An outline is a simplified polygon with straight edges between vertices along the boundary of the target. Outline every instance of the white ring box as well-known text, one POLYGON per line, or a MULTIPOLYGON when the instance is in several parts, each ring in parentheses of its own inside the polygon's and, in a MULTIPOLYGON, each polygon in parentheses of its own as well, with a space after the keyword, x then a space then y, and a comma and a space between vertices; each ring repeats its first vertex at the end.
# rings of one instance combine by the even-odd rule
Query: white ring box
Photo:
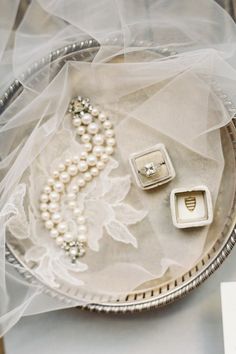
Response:
POLYGON ((189 189, 183 188, 179 188, 172 190, 170 197, 170 202, 173 224, 178 228, 186 228, 199 227, 211 224, 213 220, 213 210, 211 196, 209 189, 205 186, 197 186, 189 189))
POLYGON ((151 189, 168 182, 172 180, 175 176, 175 171, 170 158, 164 145, 165 144, 158 144, 154 146, 143 151, 137 153, 131 154, 129 159, 132 170, 135 177, 136 182, 139 187, 144 190, 151 189))

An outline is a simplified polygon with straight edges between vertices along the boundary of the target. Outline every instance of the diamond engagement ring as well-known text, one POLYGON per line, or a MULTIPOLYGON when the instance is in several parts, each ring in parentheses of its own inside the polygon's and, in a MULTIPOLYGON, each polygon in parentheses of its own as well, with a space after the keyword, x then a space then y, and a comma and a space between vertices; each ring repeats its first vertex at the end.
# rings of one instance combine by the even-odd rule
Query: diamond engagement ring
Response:
POLYGON ((137 153, 131 154, 129 159, 132 170, 137 184, 140 188, 144 190, 154 188, 170 181, 175 177, 175 171, 170 158, 164 144, 158 144, 143 151, 137 153))
POLYGON ((154 175, 159 173, 160 171, 161 166, 165 163, 163 162, 156 165, 152 162, 149 163, 148 163, 143 167, 145 168, 141 168, 138 172, 147 177, 150 177, 154 175))

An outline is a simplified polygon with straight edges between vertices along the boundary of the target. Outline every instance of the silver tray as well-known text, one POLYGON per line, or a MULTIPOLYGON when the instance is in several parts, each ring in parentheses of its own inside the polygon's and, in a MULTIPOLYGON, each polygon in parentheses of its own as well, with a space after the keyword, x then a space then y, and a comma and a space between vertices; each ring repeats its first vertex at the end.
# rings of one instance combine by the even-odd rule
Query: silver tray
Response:
MULTIPOLYGON (((232 204, 224 225, 224 229, 220 230, 216 241, 210 246, 208 250, 189 271, 176 278, 171 278, 167 281, 163 282, 159 280, 146 284, 142 287, 115 300, 112 300, 104 295, 86 294, 86 300, 88 303, 80 308, 101 312, 109 312, 120 313, 140 311, 147 309, 158 308, 168 304, 184 296, 197 287, 211 275, 224 261, 231 251, 236 242, 236 231, 235 227, 236 219, 236 187, 232 198, 232 204)), ((99 45, 95 39, 89 39, 88 40, 77 42, 54 51, 34 64, 7 88, 0 100, 0 114, 10 105, 23 89, 20 79, 29 80, 31 84, 39 82, 44 76, 45 68, 50 68, 50 78, 53 79, 58 72, 68 60, 78 61, 79 60, 90 61, 98 51, 99 45)), ((73 303, 76 299, 76 292, 72 292, 66 285, 57 290, 49 288, 39 280, 34 273, 33 269, 29 269, 24 263, 19 249, 11 244, 6 244, 6 260, 10 263, 15 265, 24 278, 31 283, 36 284, 41 287, 44 292, 58 299, 67 303, 73 303)), ((222 136, 227 143, 232 151, 233 158, 227 162, 236 177, 236 131, 234 118, 228 125, 221 130, 222 136)), ((169 48, 163 48, 157 52, 162 56, 166 56, 176 53, 169 48)), ((230 111, 232 107, 228 97, 218 89, 220 95, 230 111)), ((117 39, 112 40, 107 40, 109 44, 116 45, 117 39)), ((142 42, 135 42, 134 46, 143 46, 142 42)), ((227 160, 227 153, 224 158, 227 160)), ((223 189, 220 193, 224 193, 223 189)))

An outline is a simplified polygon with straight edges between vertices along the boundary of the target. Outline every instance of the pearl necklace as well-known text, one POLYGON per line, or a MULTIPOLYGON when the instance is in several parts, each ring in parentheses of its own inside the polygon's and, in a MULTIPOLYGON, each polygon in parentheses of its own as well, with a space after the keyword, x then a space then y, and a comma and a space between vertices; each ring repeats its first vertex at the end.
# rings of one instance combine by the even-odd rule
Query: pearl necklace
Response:
POLYGON ((115 143, 114 132, 112 128, 112 124, 105 114, 96 107, 91 106, 89 99, 84 99, 80 96, 73 99, 70 103, 68 110, 72 118, 72 124, 76 129, 76 133, 80 138, 83 148, 80 156, 76 155, 66 159, 58 165, 57 169, 53 171, 51 176, 47 181, 40 196, 40 211, 42 220, 46 229, 49 230, 50 235, 55 241, 57 245, 61 247, 74 263, 86 253, 87 239, 87 234, 86 219, 82 211, 77 205, 76 200, 79 191, 103 170, 109 159, 109 155, 113 155, 115 143), (64 193, 67 204, 77 224, 77 236, 73 235, 69 229, 69 223, 63 218, 60 208, 60 201, 64 193))

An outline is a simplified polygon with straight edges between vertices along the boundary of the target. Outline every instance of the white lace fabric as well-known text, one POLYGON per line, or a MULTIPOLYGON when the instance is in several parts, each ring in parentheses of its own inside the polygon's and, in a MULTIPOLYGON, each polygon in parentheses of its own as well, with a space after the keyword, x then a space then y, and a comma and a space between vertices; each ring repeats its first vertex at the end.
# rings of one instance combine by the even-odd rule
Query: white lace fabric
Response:
MULTIPOLYGON (((53 140, 34 162, 30 167, 29 179, 24 185, 20 184, 18 188, 26 190, 26 184, 29 186, 28 195, 28 212, 31 216, 28 225, 30 229, 30 237, 22 235, 23 238, 29 238, 32 243, 31 247, 28 247, 24 257, 27 262, 35 262, 38 264, 37 273, 47 283, 51 286, 55 286, 57 277, 66 282, 72 282, 73 285, 79 285, 83 284, 79 277, 78 272, 87 270, 89 266, 89 257, 85 257, 75 265, 71 265, 64 254, 55 244, 50 238, 47 230, 44 230, 38 207, 40 192, 51 171, 53 166, 57 166, 60 161, 78 152, 81 147, 68 129, 63 129, 56 134, 53 140), (54 160, 50 150, 55 151, 56 157, 54 160), (63 265, 64 270, 60 271, 63 265), (50 162, 50 155, 52 159, 50 162)), ((88 247, 95 252, 99 252, 101 243, 105 233, 112 237, 114 241, 118 241, 126 244, 130 244, 137 248, 138 242, 134 235, 130 232, 128 227, 141 221, 146 215, 145 210, 137 210, 123 200, 130 191, 131 183, 129 175, 116 177, 110 177, 111 170, 119 168, 116 160, 111 159, 107 167, 100 175, 91 182, 89 186, 79 193, 77 202, 79 207, 84 211, 88 226, 88 247)), ((76 234, 76 225, 65 205, 62 200, 62 212, 70 223, 70 229, 76 234)), ((21 237, 17 232, 13 235, 17 238, 21 237)), ((17 220, 12 220, 16 229, 17 220)), ((10 225, 12 233, 14 229, 10 225)), ((23 219, 18 220, 19 224, 23 219)), ((102 254, 101 259, 106 255, 102 254)), ((94 257, 92 253, 90 257, 94 257)))
MULTIPOLYGON (((23 90, 0 117, 0 174, 0 280, 0 333, 4 333, 23 315, 68 306, 42 297, 42 287, 28 284, 16 271, 14 266, 5 263, 5 241, 17 248, 22 262, 44 284, 59 291, 63 283, 70 289, 78 289, 76 305, 90 301, 80 295, 84 292, 117 297, 132 290, 151 280, 178 276, 189 269, 214 242, 224 226, 225 220, 232 206, 235 184, 232 146, 223 127, 231 120, 233 113, 228 111, 213 88, 212 82, 216 81, 223 92, 235 102, 235 43, 236 35, 235 24, 223 10, 211 1, 201 0, 196 4, 195 0, 163 1, 122 1, 49 1, 40 0, 31 3, 23 20, 15 34, 15 44, 11 47, 7 46, 10 33, 4 35, 0 50, 2 79, 5 84, 9 81, 9 73, 20 80, 23 90), (117 141, 116 153, 99 177, 95 178, 78 196, 77 202, 84 211, 88 225, 88 253, 76 264, 72 264, 62 251, 49 236, 39 217, 39 197, 42 187, 52 171, 61 160, 81 151, 81 146, 72 129, 66 112, 71 98, 77 95, 87 97, 108 113, 114 125, 117 141), (169 196, 172 189, 178 187, 186 187, 207 184, 213 199, 215 217, 212 226, 188 231, 178 230, 172 224, 169 203, 169 196), (169 153, 177 174, 173 182, 149 192, 142 191, 136 186, 128 161, 129 154, 151 147, 159 143, 164 143, 169 153), (29 80, 19 74, 33 61, 55 49, 87 37, 89 34, 99 41, 101 47, 90 64, 83 58, 79 61, 68 61, 52 80, 53 65, 46 65, 40 76, 29 80), (110 46, 106 39, 115 37, 116 41, 110 46), (17 298, 17 292, 23 295, 17 298)), ((7 10, 13 14, 17 7, 17 1, 12 1, 7 10)), ((70 219, 70 214, 62 200, 63 213, 70 219)), ((6 23, 0 20, 1 28, 6 29, 6 23)), ((69 226, 74 230, 74 224, 72 219, 69 226)))

